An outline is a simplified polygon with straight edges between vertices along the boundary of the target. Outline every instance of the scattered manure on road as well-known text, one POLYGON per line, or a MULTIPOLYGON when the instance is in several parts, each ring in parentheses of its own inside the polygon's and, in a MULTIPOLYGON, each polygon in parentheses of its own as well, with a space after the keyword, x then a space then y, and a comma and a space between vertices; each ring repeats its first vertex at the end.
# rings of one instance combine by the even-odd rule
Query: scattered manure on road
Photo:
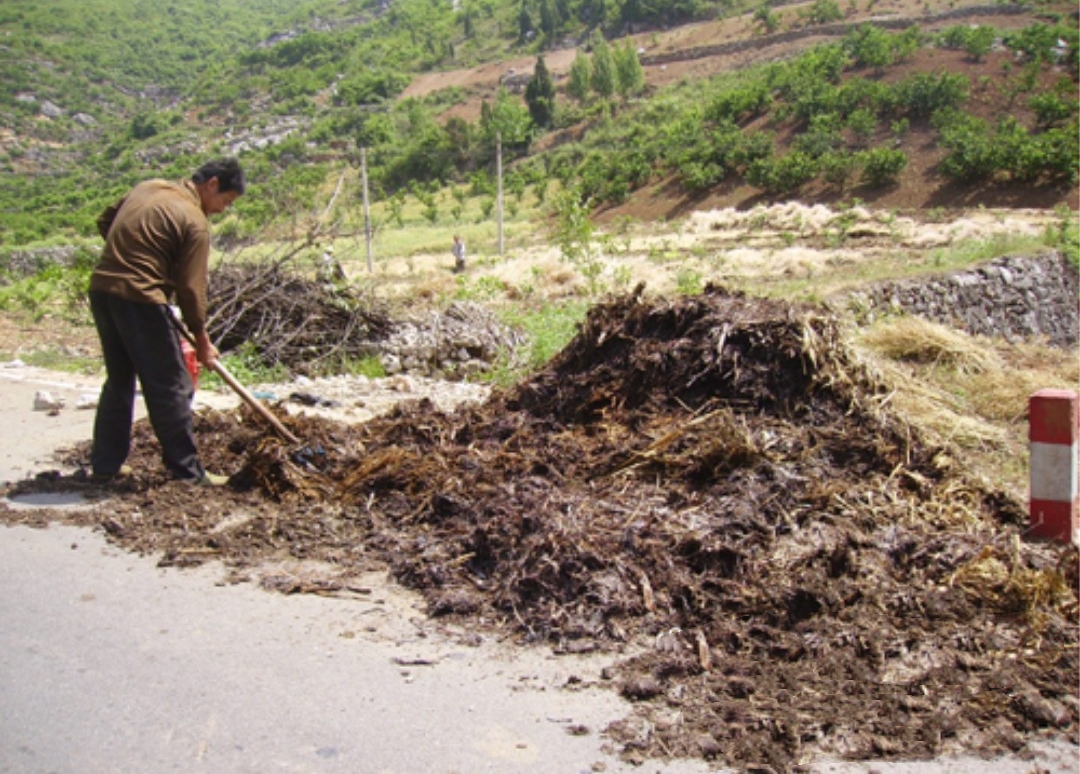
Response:
MULTIPOLYGON (((208 468, 236 471, 229 489, 192 491, 157 474, 141 475, 111 487, 108 508, 50 517, 100 525, 120 546, 160 555, 163 566, 222 560, 237 580, 250 580, 260 565, 286 559, 313 560, 333 569, 288 591, 347 592, 362 574, 381 567, 425 598, 430 613, 573 653, 604 650, 623 654, 607 681, 634 705, 630 715, 607 730, 626 758, 702 757, 724 765, 791 771, 823 755, 868 759, 922 758, 956 752, 1012 752, 1043 736, 1078 741, 1078 585, 1076 549, 1024 540, 1025 504, 989 488, 948 449, 932 445, 888 410, 888 391, 844 344, 839 320, 817 307, 756 299, 711 286, 703 295, 653 303, 635 292, 595 306, 575 339, 540 374, 481 403, 446 412, 421 399, 357 426, 279 412, 303 447, 290 447, 248 411, 200 413, 196 429, 208 468)), ((149 428, 139 425, 133 468, 159 469, 149 428)), ((18 487, 58 486, 44 478, 18 487)), ((26 519, 26 513, 4 512, 5 521, 26 519)))

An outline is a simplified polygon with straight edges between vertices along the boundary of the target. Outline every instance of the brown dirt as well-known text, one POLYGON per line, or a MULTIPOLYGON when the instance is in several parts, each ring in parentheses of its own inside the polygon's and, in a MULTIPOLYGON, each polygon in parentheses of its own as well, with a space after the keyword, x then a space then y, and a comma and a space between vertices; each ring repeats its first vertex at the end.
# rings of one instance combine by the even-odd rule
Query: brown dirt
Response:
MULTIPOLYGON (((331 570, 279 584, 284 592, 346 593, 359 574, 381 566, 426 597, 430 613, 570 652, 610 649, 626 655, 607 682, 636 704, 634 714, 607 730, 628 760, 687 755, 760 770, 792 771, 822 755, 878 759, 1017 750, 1038 737, 1078 738, 1078 582, 1076 549, 1023 540, 1024 505, 989 487, 888 411, 888 388, 864 372, 841 342, 838 321, 815 308, 749 298, 712 287, 702 296, 653 304, 634 293, 595 307, 578 337, 538 376, 477 406, 446 413, 420 401, 359 426, 281 415, 305 447, 289 449, 254 418, 211 412, 199 415, 197 431, 210 468, 236 471, 229 489, 191 491, 148 472, 102 489, 77 476, 46 475, 14 486, 10 492, 76 488, 111 497, 106 508, 66 517, 99 526, 120 546, 162 556, 162 566, 224 561, 238 581, 252 578, 260 564, 288 558, 326 562, 331 570)), ((140 424, 133 464, 140 472, 158 468, 149 430, 140 424)), ((5 521, 55 520, 57 514, 4 510, 5 521)))

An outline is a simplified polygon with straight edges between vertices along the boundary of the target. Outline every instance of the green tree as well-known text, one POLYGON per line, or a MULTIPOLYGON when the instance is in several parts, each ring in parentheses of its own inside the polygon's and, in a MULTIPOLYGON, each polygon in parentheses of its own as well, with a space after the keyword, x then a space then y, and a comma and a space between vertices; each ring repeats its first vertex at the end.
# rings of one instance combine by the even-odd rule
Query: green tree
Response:
POLYGON ((590 82, 592 89, 602 98, 606 100, 611 98, 616 92, 617 80, 614 58, 610 47, 602 36, 597 35, 594 44, 592 59, 592 72, 590 82))
POLYGON ((527 108, 509 94, 506 89, 500 87, 493 104, 489 106, 486 101, 482 104, 481 127, 483 136, 490 144, 494 144, 496 137, 500 137, 504 146, 524 146, 531 140, 532 120, 527 108))
POLYGON ((522 0, 518 16, 519 42, 525 41, 533 30, 533 22, 528 10, 525 0, 522 0))
POLYGON ((130 125, 129 134, 131 138, 138 140, 148 139, 158 134, 160 130, 159 122, 156 114, 148 113, 140 113, 133 118, 130 125))
POLYGON ((590 89, 592 68, 589 57, 578 52, 571 65, 566 88, 567 95, 579 102, 583 102, 588 96, 590 89))
POLYGON ((809 23, 818 25, 825 24, 842 19, 844 14, 836 0, 815 0, 806 15, 809 23))
POLYGON ((963 48, 974 61, 978 62, 982 61, 983 57, 990 51, 997 34, 996 28, 988 26, 982 25, 970 30, 963 48))
POLYGON ((949 151, 940 164, 941 171, 946 175, 955 179, 967 181, 987 178, 993 175, 997 165, 997 161, 993 138, 985 121, 954 109, 943 109, 936 112, 931 119, 940 136, 940 144, 949 151))
POLYGON ((768 34, 774 33, 779 27, 780 22, 779 17, 776 13, 771 10, 767 3, 764 3, 757 8, 753 15, 753 21, 757 23, 761 24, 764 32, 768 34))
POLYGON ((1077 110, 1077 102, 1075 98, 1070 101, 1063 99, 1061 95, 1051 92, 1044 92, 1030 97, 1028 103, 1029 107, 1035 114, 1040 127, 1047 127, 1066 120, 1077 110))
POLYGON ((589 282, 590 291, 595 292, 599 289, 599 277, 603 267, 597 254, 597 247, 593 239, 594 226, 589 216, 592 203, 583 197, 579 188, 573 186, 562 189, 558 194, 555 205, 556 217, 556 227, 555 240, 564 259, 579 269, 589 282))
POLYGON ((533 75, 525 87, 525 100, 534 125, 543 128, 547 128, 553 123, 555 111, 555 89, 552 77, 546 66, 544 58, 541 54, 537 59, 533 75))
POLYGON ((470 39, 474 37, 475 28, 474 21, 477 15, 477 10, 473 3, 467 1, 460 4, 459 14, 459 18, 462 24, 463 34, 466 39, 470 39))
POLYGON ((559 28, 562 22, 560 13, 554 0, 540 0, 540 6, 539 10, 541 27, 544 34, 548 40, 554 40, 558 33, 559 28))
POLYGON ((863 152, 861 159, 863 169, 862 180, 872 187, 882 187, 895 183, 899 175, 907 165, 908 161, 907 157, 901 150, 882 147, 878 147, 863 152))
POLYGON ((847 119, 847 126, 851 131, 857 143, 862 146, 868 145, 873 138, 876 131, 878 122, 877 117, 872 111, 864 108, 859 108, 852 112, 847 119))
POLYGON ((748 166, 746 177, 747 182, 771 195, 788 194, 797 191, 802 185, 816 177, 820 170, 818 160, 801 151, 793 151, 784 156, 763 158, 756 160, 748 166))
POLYGON ((644 72, 636 49, 627 41, 621 46, 616 47, 613 54, 617 79, 617 89, 620 95, 625 99, 634 94, 638 93, 644 85, 644 72))
POLYGON ((873 68, 879 73, 894 61, 894 50, 892 42, 892 36, 884 30, 873 25, 865 24, 849 33, 845 38, 843 44, 845 50, 852 58, 858 64, 873 68))

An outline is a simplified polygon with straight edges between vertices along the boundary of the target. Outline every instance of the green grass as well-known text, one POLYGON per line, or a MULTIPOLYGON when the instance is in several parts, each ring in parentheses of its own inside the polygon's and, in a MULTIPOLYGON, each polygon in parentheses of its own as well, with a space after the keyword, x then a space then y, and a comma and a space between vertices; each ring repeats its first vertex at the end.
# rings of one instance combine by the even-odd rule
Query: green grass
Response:
POLYGON ((103 364, 100 357, 76 354, 61 348, 47 347, 17 354, 5 352, 0 353, 0 361, 9 362, 18 359, 29 366, 55 371, 89 376, 103 374, 103 364))
MULTIPOLYGON (((251 345, 246 344, 235 351, 225 354, 220 358, 220 362, 233 377, 244 386, 263 383, 271 383, 287 381, 290 376, 287 368, 282 365, 268 366, 264 363, 251 345)), ((228 389, 222 379, 215 373, 203 368, 199 378, 199 389, 228 389)))
POLYGON ((546 303, 534 309, 507 309, 500 314, 503 322, 525 332, 528 344, 522 353, 507 353, 495 366, 487 377, 494 385, 508 386, 543 368, 551 358, 565 347, 577 333, 579 324, 583 321, 592 302, 587 299, 573 299, 565 301, 546 303))

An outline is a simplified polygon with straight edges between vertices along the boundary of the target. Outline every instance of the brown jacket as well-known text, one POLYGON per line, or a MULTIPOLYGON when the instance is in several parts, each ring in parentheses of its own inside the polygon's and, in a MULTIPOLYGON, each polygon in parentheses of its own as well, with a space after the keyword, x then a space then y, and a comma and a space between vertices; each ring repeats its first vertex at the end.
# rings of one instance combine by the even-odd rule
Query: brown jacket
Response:
POLYGON ((200 333, 206 326, 208 267, 210 248, 209 222, 202 210, 199 196, 192 181, 176 183, 163 180, 151 180, 139 184, 115 206, 113 221, 108 223, 109 209, 99 218, 99 227, 105 234, 105 247, 90 280, 90 290, 106 292, 137 303, 167 304, 173 301, 180 307, 185 323, 192 333, 200 333))

